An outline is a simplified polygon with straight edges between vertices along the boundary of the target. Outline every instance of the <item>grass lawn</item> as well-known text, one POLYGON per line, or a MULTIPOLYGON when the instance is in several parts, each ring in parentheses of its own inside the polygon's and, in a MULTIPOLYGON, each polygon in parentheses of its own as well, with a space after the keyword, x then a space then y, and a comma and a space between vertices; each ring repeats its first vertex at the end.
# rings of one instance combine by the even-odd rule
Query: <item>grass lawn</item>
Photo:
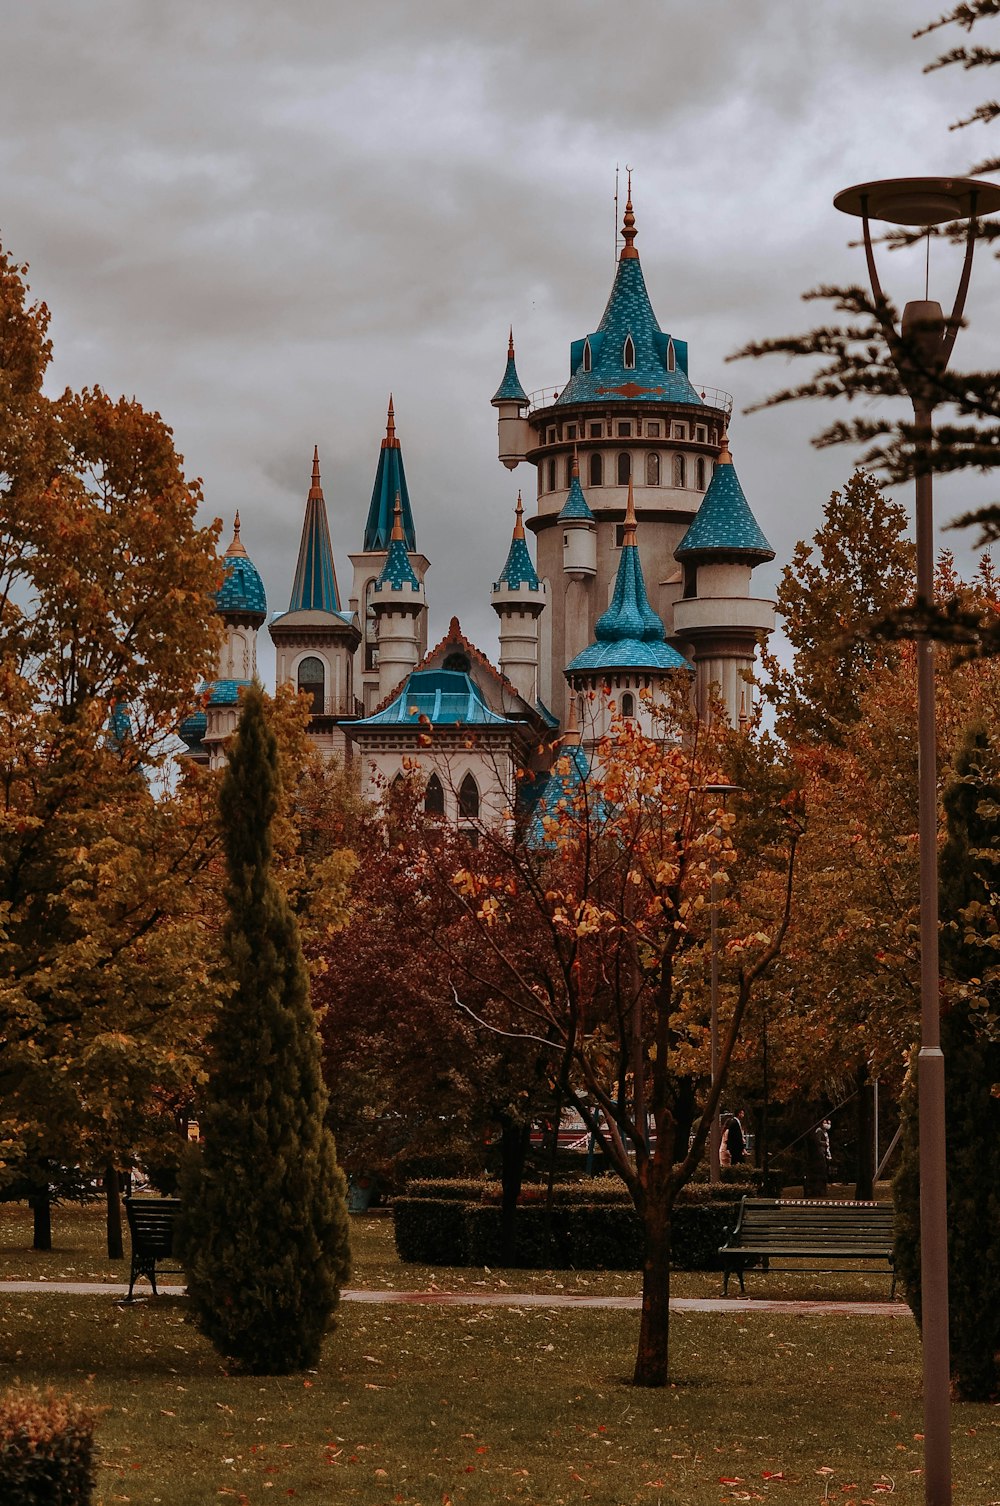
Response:
MULTIPOLYGON (((254 1506, 283 1499, 368 1506, 491 1506, 495 1503, 697 1506, 736 1501, 808 1503, 922 1502, 918 1348, 910 1319, 683 1313, 672 1318, 672 1387, 655 1393, 629 1387, 637 1320, 633 1313, 549 1309, 394 1307, 344 1304, 317 1373, 280 1379, 231 1376, 186 1320, 184 1300, 170 1297, 124 1309, 105 1296, 74 1297, 54 1294, 0 1295, 0 1364, 3 1376, 69 1391, 106 1408, 97 1429, 102 1457, 96 1501, 171 1506, 230 1501, 254 1506)), ((24 1211, 6 1210, 0 1224, 0 1276, 121 1275, 96 1255, 100 1211, 54 1217, 56 1252, 40 1257, 16 1247, 24 1211)), ((1000 1504, 1000 1408, 955 1408, 956 1506, 1000 1504)), ((386 1219, 354 1219, 358 1266, 353 1285, 453 1286, 450 1273, 393 1265, 386 1219)), ((525 1290, 529 1273, 461 1272, 466 1283, 510 1281, 525 1290)), ((594 1276, 588 1289, 634 1289, 634 1276, 594 1276)), ((795 1291, 817 1296, 820 1279, 798 1278, 795 1291)), ((575 1290, 571 1272, 546 1278, 575 1290)))

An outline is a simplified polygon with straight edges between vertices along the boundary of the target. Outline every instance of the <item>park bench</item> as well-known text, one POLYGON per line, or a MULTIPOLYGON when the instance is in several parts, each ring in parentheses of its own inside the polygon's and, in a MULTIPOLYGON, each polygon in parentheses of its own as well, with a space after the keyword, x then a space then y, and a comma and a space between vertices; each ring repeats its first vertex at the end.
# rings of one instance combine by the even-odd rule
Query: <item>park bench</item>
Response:
MULTIPOLYGON (((134 1284, 140 1276, 145 1276, 151 1283, 153 1294, 157 1296, 156 1275, 157 1261, 173 1259, 173 1237, 176 1218, 181 1206, 180 1198, 142 1197, 124 1199, 131 1240, 131 1265, 128 1301, 132 1301, 134 1284)), ((183 1274, 182 1269, 175 1264, 161 1267, 162 1273, 183 1274)))
POLYGON ((893 1252, 893 1207, 891 1203, 753 1199, 743 1197, 736 1226, 719 1252, 724 1272, 724 1295, 728 1295, 728 1282, 734 1269, 738 1274, 741 1294, 744 1290, 744 1271, 754 1265, 766 1270, 802 1271, 801 1265, 774 1264, 778 1261, 835 1262, 831 1264, 811 1264, 809 1270, 866 1270, 858 1261, 887 1260, 892 1271, 891 1296, 895 1294, 896 1277, 893 1252))

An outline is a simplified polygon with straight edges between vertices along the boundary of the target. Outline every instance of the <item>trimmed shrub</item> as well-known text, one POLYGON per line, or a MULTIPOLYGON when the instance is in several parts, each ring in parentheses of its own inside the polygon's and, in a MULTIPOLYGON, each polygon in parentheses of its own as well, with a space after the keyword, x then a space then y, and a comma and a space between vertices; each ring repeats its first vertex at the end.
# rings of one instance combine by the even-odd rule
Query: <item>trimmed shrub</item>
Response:
MULTIPOLYGON (((427 1178, 410 1180, 406 1184, 404 1199, 432 1199, 440 1201, 477 1202, 485 1199, 492 1184, 481 1178, 445 1178, 435 1179, 427 1178)), ((500 1187, 498 1182, 496 1189, 498 1200, 500 1195, 500 1187)))
POLYGON ((91 1501, 95 1478, 93 1455, 93 1428, 96 1414, 70 1398, 31 1389, 6 1391, 0 1399, 0 1498, 6 1506, 86 1506, 91 1501))
POLYGON ((462 1266, 469 1264, 466 1219, 467 1203, 454 1198, 396 1197, 392 1205, 396 1250, 403 1262, 435 1265, 462 1266))
MULTIPOLYGON (((562 1269, 569 1267, 567 1234, 562 1210, 539 1207, 525 1207, 518 1205, 515 1217, 515 1267, 522 1269, 562 1269)), ((501 1214, 499 1205, 467 1205, 465 1209, 469 1264, 473 1266, 496 1266, 501 1264, 501 1214)))
POLYGON ((737 1220, 739 1209, 739 1202, 727 1204, 720 1200, 709 1204, 697 1205, 688 1204, 675 1207, 671 1229, 672 1264, 674 1268, 684 1270, 713 1270, 721 1268, 718 1256, 719 1248, 725 1243, 737 1220))

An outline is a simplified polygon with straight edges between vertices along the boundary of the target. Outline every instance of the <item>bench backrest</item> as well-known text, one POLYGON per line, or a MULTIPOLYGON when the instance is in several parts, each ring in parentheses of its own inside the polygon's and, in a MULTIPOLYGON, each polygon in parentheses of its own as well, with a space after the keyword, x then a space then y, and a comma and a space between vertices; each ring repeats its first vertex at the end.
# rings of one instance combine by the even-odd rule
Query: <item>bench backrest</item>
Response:
POLYGON ((125 1208, 133 1244, 145 1253, 160 1256, 172 1256, 172 1243, 175 1220, 181 1206, 180 1198, 166 1198, 142 1197, 125 1199, 125 1208))
POLYGON ((888 1250, 892 1246, 894 1212, 892 1203, 846 1202, 817 1202, 805 1200, 769 1200, 744 1198, 736 1233, 741 1242, 762 1246, 828 1249, 870 1247, 888 1250))

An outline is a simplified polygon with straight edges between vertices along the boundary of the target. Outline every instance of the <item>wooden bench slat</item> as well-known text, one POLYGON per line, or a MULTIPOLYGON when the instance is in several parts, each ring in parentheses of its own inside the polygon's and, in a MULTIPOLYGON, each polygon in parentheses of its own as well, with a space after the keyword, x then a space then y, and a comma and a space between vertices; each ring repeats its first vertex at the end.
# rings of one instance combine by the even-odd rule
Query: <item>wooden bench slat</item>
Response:
POLYGON ((728 1294, 728 1281, 735 1268, 744 1291, 744 1271, 749 1261, 763 1260, 767 1269, 791 1270, 795 1268, 772 1266, 773 1259, 848 1261, 887 1259, 893 1269, 892 1294, 896 1279, 893 1260, 893 1209, 891 1204, 855 1203, 825 1203, 813 1201, 773 1200, 743 1198, 737 1223, 726 1244, 719 1251, 724 1266, 724 1294, 728 1294))
MULTIPOLYGON (((181 1206, 180 1199, 142 1197, 124 1199, 131 1240, 132 1255, 128 1301, 133 1301, 133 1291, 136 1280, 144 1274, 150 1281, 154 1295, 157 1295, 156 1278, 157 1261, 173 1258, 173 1235, 176 1218, 181 1206)), ((163 1273, 184 1274, 180 1266, 162 1266, 163 1273)))

